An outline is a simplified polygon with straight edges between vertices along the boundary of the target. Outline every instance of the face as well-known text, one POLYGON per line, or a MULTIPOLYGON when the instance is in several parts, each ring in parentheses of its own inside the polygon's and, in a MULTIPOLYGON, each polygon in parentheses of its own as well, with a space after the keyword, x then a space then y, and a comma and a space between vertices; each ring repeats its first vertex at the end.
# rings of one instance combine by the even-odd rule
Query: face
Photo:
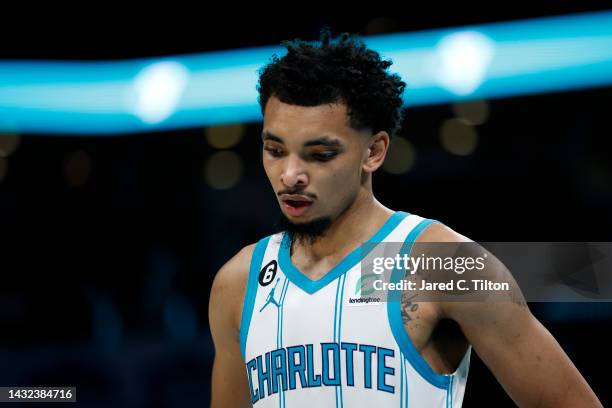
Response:
POLYGON ((355 199, 363 182, 364 172, 371 172, 382 163, 372 163, 371 154, 372 134, 368 131, 358 131, 349 126, 346 105, 338 103, 308 107, 286 104, 273 96, 268 101, 265 108, 262 136, 263 142, 263 164, 284 215, 293 224, 308 223, 321 218, 336 219, 355 199))

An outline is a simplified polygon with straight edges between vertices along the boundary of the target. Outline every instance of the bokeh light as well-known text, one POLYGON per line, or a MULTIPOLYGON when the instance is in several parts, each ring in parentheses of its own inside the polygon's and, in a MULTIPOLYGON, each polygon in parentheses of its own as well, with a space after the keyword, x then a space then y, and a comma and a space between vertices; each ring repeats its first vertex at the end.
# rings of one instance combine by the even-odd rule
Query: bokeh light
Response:
POLYGON ((440 128, 440 139, 443 147, 449 152, 453 154, 463 156, 471 154, 476 149, 478 136, 474 127, 464 120, 459 118, 454 118, 445 121, 440 128))
POLYGON ((487 120, 490 114, 490 106, 488 102, 484 100, 473 100, 471 101, 467 101, 455 103, 452 106, 452 110, 455 115, 473 125, 481 125, 487 120))
POLYGON ((450 91, 458 95, 468 95, 476 90, 486 78, 487 71, 495 53, 495 42, 479 31, 459 31, 443 37, 436 47, 436 51, 438 60, 436 77, 439 84, 450 91))
POLYGON ((18 147, 20 143, 20 136, 16 134, 4 133, 6 134, 0 134, 0 156, 5 158, 15 152, 18 147))
POLYGON ((243 169, 242 159, 233 151, 220 151, 222 152, 217 152, 210 156, 204 167, 204 178, 210 187, 221 190, 232 188, 238 183, 242 175, 243 169))
POLYGON ((162 61, 150 65, 144 68, 136 77, 133 84, 133 88, 127 98, 128 103, 133 103, 132 110, 144 123, 155 124, 163 121, 173 114, 187 85, 189 78, 189 72, 185 66, 175 61, 162 61))
POLYGON ((212 126, 205 129, 206 139, 211 146, 218 149, 226 149, 235 146, 241 140, 245 130, 245 125, 238 123, 240 124, 232 124, 216 126, 212 126))
POLYGON ((396 136, 392 140, 390 147, 383 165, 383 169, 389 173, 394 174, 402 174, 407 172, 414 167, 416 159, 416 152, 414 146, 409 141, 402 137, 396 136))

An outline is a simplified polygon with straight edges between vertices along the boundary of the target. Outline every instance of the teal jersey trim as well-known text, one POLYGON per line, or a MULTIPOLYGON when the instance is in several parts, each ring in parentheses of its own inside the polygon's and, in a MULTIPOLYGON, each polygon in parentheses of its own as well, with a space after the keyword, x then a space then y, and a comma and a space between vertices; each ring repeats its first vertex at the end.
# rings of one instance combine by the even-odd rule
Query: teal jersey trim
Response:
MULTIPOLYGON (((341 332, 342 314, 344 294, 344 290, 346 278, 346 273, 338 278, 338 283, 336 291, 336 296, 334 312, 334 330, 333 334, 334 342, 341 344, 341 332)), ((336 407, 343 407, 343 402, 342 383, 336 387, 335 391, 336 403, 336 407)))
MULTIPOLYGON (((449 386, 451 375, 439 374, 434 372, 416 349, 403 324, 401 313, 401 291, 395 290, 388 292, 387 313, 392 332, 398 345, 402 351, 408 358, 409 363, 423 378, 436 387, 447 390, 449 386)), ((437 221, 428 219, 424 219, 409 233, 401 249, 400 257, 405 254, 410 255, 413 244, 418 235, 428 226, 437 221)), ((396 268, 392 273, 391 280, 394 283, 399 283, 404 275, 404 271, 396 268)))
MULTIPOLYGON (((291 282, 306 292, 310 294, 314 293, 336 279, 336 278, 349 270, 373 249, 372 245, 361 245, 350 253, 337 265, 318 280, 312 280, 302 273, 298 268, 294 266, 291 260, 290 251, 291 244, 288 233, 284 233, 279 251, 279 266, 291 282)), ((394 230, 405 217, 410 214, 400 211, 396 211, 383 225, 367 242, 372 243, 381 242, 390 232, 394 230)))
POLYGON ((451 375, 450 380, 449 387, 447 391, 447 406, 448 408, 452 408, 453 406, 453 378, 451 375))
POLYGON ((400 350, 399 356, 400 374, 400 383, 399 381, 400 389, 400 408, 404 408, 404 358, 403 354, 400 350))
MULTIPOLYGON (((286 277, 283 282, 281 293, 278 304, 277 317, 277 348, 283 348, 283 334, 284 302, 289 285, 289 281, 286 277)), ((285 391, 283 387, 279 387, 279 408, 283 408, 285 405, 285 391)))
POLYGON ((249 272, 243 306, 240 329, 240 348, 242 356, 246 361, 245 353, 247 337, 251 320, 258 286, 258 280, 259 270, 262 264, 263 258, 271 236, 269 236, 260 240, 256 245, 251 258, 249 272))

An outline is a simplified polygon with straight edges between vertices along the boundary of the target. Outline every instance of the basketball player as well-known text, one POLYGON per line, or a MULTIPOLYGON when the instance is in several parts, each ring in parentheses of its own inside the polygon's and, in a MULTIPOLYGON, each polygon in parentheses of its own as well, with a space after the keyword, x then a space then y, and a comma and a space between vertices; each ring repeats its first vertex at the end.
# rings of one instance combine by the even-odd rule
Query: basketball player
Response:
POLYGON ((462 404, 472 348, 476 351, 514 401, 521 407, 602 407, 597 397, 549 332, 531 314, 525 302, 418 302, 403 295, 402 301, 354 305, 349 301, 360 273, 361 245, 367 242, 470 242, 467 238, 439 222, 387 208, 373 196, 372 175, 383 163, 392 137, 400 125, 404 82, 386 69, 392 64, 345 33, 336 41, 324 30, 319 45, 298 41, 284 43, 289 51, 281 59, 276 56, 261 71, 257 90, 264 119, 262 135, 263 164, 283 215, 281 231, 242 249, 220 269, 214 281, 210 297, 209 318, 216 352, 212 377, 212 404, 213 408, 238 407, 458 407, 462 404))

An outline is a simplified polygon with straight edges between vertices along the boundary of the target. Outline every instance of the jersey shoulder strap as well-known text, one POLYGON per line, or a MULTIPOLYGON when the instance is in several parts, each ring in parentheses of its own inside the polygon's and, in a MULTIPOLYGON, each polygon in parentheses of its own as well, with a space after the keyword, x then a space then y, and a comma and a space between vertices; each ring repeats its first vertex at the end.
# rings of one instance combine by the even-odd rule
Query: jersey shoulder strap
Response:
POLYGON ((247 338, 257 291, 260 279, 268 279, 278 267, 276 258, 282 237, 282 232, 267 236, 258 241, 251 256, 243 305, 240 328, 240 348, 243 358, 245 358, 245 351, 247 338), (262 266, 267 261, 269 265, 264 268, 262 266), (273 259, 268 261, 272 257, 273 259))

